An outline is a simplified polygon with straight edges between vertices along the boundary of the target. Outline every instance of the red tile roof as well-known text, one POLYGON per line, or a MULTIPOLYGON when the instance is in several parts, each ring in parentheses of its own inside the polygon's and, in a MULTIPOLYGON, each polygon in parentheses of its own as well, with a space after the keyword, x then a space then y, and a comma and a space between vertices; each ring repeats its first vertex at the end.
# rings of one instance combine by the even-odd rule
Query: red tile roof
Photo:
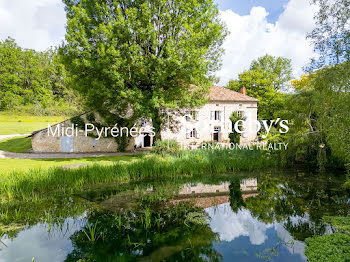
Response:
POLYGON ((209 101, 230 101, 249 102, 258 102, 259 100, 249 96, 241 94, 241 93, 227 89, 222 87, 216 86, 213 85, 210 90, 209 97, 209 101))

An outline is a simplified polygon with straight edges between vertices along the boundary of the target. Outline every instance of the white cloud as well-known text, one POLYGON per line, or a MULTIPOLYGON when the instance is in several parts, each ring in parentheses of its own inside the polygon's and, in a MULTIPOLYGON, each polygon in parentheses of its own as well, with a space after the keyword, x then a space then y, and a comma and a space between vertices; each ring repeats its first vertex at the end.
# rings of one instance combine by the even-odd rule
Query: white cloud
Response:
POLYGON ((210 226, 213 232, 218 233, 221 241, 231 241, 241 236, 248 236, 252 245, 260 245, 264 243, 267 238, 266 231, 267 229, 272 227, 272 224, 266 224, 253 217, 249 211, 245 209, 242 209, 235 213, 231 210, 229 203, 224 203, 213 208, 209 208, 205 209, 210 217, 210 226))
POLYGON ((23 0, 0 0, 0 39, 2 40, 8 37, 13 37, 21 47, 39 50, 45 50, 52 46, 58 46, 64 38, 66 18, 65 17, 64 7, 61 0, 37 0, 33 1, 23 0))
POLYGON ((224 43, 223 46, 225 53, 223 57, 223 64, 222 68, 217 74, 220 78, 220 84, 225 85, 229 80, 237 78, 238 74, 248 69, 251 62, 255 59, 266 54, 286 57, 292 59, 293 73, 295 77, 302 75, 302 67, 306 65, 311 57, 315 56, 313 49, 310 43, 306 38, 306 34, 312 31, 314 25, 313 21, 313 17, 318 7, 310 5, 308 0, 291 0, 286 6, 284 11, 280 16, 277 21, 273 24, 267 22, 268 12, 262 7, 253 7, 249 15, 241 16, 235 13, 231 10, 221 11, 221 19, 225 22, 230 33, 224 43))

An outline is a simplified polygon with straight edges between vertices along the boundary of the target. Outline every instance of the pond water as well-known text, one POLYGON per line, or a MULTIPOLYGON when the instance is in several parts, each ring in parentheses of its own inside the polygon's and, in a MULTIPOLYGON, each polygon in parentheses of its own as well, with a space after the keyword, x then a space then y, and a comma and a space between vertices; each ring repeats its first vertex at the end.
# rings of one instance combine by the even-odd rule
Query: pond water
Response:
POLYGON ((41 198, 24 202, 14 202, 5 204, 0 207, 0 262, 25 261, 53 262, 58 261, 245 261, 307 261, 304 252, 304 242, 307 237, 332 233, 334 229, 323 224, 321 218, 326 215, 347 215, 350 207, 349 192, 341 188, 345 176, 313 174, 298 172, 268 172, 263 174, 230 174, 219 176, 180 178, 164 181, 151 181, 118 185, 107 185, 77 193, 70 197, 61 196, 41 198))

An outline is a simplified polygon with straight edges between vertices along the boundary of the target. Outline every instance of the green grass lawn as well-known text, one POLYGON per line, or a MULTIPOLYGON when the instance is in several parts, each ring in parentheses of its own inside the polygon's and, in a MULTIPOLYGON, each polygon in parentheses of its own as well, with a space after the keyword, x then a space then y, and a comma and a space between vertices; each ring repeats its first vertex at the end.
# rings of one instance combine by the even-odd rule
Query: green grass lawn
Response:
POLYGON ((55 124, 61 122, 70 117, 60 116, 41 116, 19 115, 15 115, 11 113, 7 112, 0 112, 0 135, 20 134, 29 133, 40 129, 45 128, 50 124, 55 124))
POLYGON ((129 162, 141 158, 142 154, 136 155, 119 156, 97 157, 76 158, 50 159, 0 159, 0 174, 6 174, 10 173, 14 171, 26 171, 34 169, 48 170, 51 167, 57 167, 78 164, 86 164, 91 165, 95 164, 104 165, 111 165, 117 162, 129 162))
POLYGON ((17 137, 0 140, 0 150, 12 152, 23 153, 27 151, 31 148, 31 138, 28 138, 24 136, 25 137, 17 137))

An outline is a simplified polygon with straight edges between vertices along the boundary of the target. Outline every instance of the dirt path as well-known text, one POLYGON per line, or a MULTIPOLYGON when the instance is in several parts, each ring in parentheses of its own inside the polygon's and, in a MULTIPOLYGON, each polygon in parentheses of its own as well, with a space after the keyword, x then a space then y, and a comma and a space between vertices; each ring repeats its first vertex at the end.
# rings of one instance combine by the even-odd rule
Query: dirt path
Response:
POLYGON ((138 153, 136 152, 127 152, 105 153, 101 152, 91 153, 15 153, 11 152, 3 151, 0 150, 0 159, 8 158, 23 159, 43 159, 64 158, 78 158, 93 157, 114 156, 133 155, 138 153))
MULTIPOLYGON (((65 158, 78 158, 93 157, 114 156, 133 155, 138 153, 136 152, 121 152, 111 153, 105 152, 83 153, 60 153, 62 152, 56 153, 16 153, 4 151, 0 150, 0 159, 44 159, 65 158)), ((8 138, 30 135, 31 134, 16 134, 12 135, 0 135, 0 140, 8 138)))
POLYGON ((29 134, 19 134, 5 135, 0 135, 0 140, 1 140, 9 138, 17 137, 24 136, 28 136, 31 134, 27 133, 29 134))

